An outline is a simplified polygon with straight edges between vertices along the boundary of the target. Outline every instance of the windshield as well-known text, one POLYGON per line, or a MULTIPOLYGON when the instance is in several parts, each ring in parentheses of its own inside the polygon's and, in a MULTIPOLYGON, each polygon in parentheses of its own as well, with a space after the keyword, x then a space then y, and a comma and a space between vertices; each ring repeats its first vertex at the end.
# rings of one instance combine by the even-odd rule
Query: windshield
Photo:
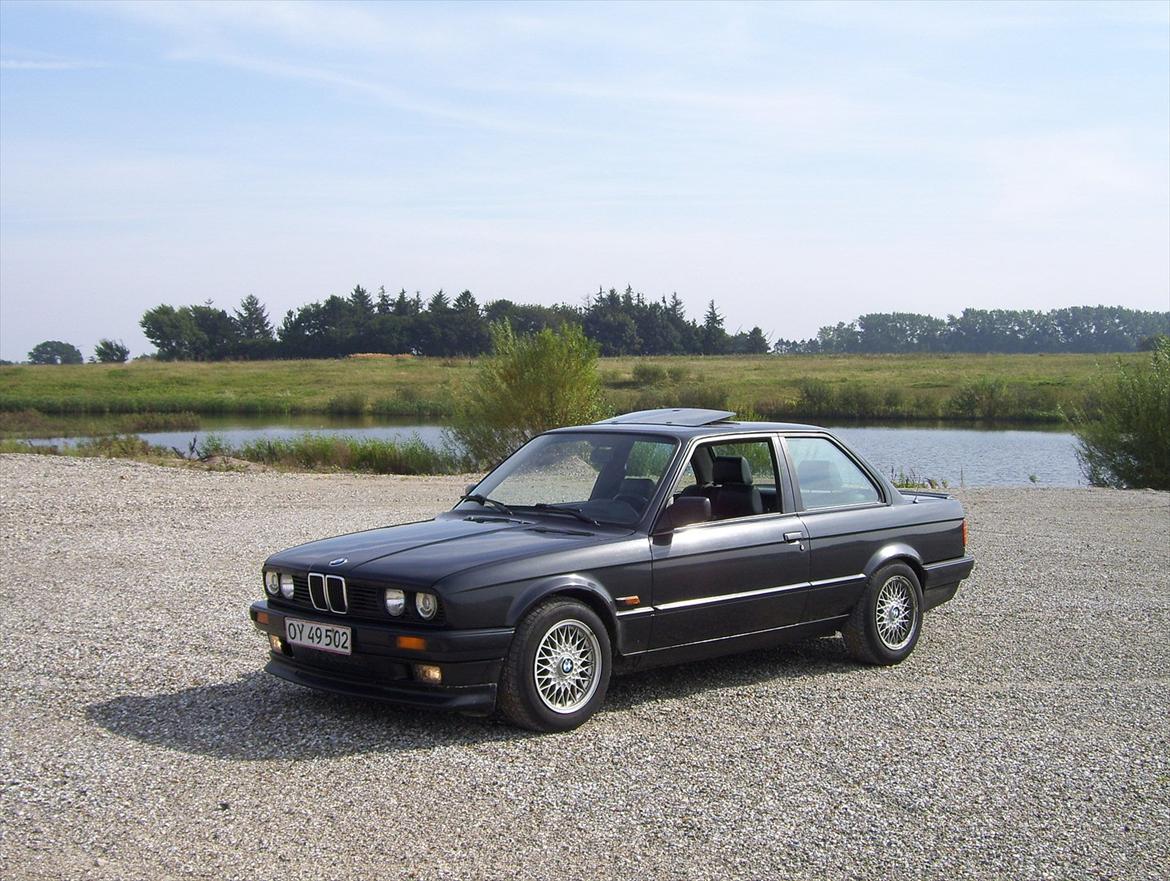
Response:
MULTIPOLYGON (((540 435, 515 453, 475 487, 474 495, 492 502, 481 507, 499 508, 496 504, 524 512, 540 511, 559 517, 557 508, 567 512, 564 516, 601 523, 633 525, 640 520, 673 458, 677 442, 666 437, 595 432, 540 435)), ((479 508, 481 503, 469 500, 462 503, 461 508, 479 508)))

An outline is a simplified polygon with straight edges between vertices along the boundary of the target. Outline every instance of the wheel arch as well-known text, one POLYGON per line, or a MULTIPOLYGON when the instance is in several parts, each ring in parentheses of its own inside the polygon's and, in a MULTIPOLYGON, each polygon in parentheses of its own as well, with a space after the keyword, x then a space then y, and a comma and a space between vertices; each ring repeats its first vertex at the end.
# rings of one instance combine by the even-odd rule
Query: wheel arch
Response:
POLYGON ((883 567, 892 563, 905 563, 913 570, 918 579, 920 589, 925 589, 926 571, 920 555, 912 546, 900 542, 885 545, 878 549, 870 558, 866 565, 864 572, 867 579, 872 577, 874 573, 883 567))
POLYGON ((608 593, 596 581, 580 576, 566 576, 535 583, 517 595, 508 612, 508 626, 516 626, 538 604, 553 597, 560 596, 580 601, 597 614, 605 627, 613 650, 617 654, 618 638, 616 609, 608 593))

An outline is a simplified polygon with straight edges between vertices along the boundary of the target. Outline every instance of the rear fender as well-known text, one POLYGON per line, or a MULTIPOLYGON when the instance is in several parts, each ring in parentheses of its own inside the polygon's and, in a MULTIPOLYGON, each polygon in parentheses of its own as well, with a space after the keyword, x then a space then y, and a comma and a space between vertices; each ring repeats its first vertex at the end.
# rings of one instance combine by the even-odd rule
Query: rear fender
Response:
POLYGON ((902 542, 895 542, 883 546, 876 551, 867 562, 864 573, 868 580, 879 569, 892 562, 903 562, 909 564, 916 574, 921 585, 925 585, 925 570, 920 554, 912 547, 902 542))

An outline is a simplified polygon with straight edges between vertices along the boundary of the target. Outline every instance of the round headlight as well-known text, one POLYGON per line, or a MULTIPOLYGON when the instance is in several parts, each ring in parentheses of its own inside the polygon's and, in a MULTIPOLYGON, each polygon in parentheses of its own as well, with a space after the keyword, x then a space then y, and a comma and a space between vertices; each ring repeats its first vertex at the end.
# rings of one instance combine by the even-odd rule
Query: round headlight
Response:
POLYGON ((282 573, 279 580, 280 584, 280 592, 285 599, 293 599, 295 591, 295 586, 293 578, 290 574, 282 573))
POLYGON ((384 597, 385 608, 390 615, 397 617, 402 615, 405 610, 405 595, 403 591, 399 589, 389 588, 385 590, 384 597))
POLYGON ((415 604, 418 613, 423 619, 428 620, 432 619, 438 611, 438 601, 434 594, 422 592, 416 593, 415 604))
POLYGON ((264 574, 264 582, 266 591, 273 596, 278 594, 280 586, 280 578, 279 573, 272 571, 266 571, 264 574))

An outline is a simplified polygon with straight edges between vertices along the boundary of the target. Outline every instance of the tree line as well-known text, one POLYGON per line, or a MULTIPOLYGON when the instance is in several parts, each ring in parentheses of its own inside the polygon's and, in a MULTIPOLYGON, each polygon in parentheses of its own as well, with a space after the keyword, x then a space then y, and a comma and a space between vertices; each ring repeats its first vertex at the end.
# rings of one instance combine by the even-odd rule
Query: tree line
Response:
MULTIPOLYGON (((1048 311, 967 309, 943 319, 916 313, 868 313, 850 322, 823 326, 813 338, 769 340, 760 327, 730 333, 714 300, 710 301, 701 321, 689 318, 677 294, 653 300, 631 290, 600 289, 580 306, 520 304, 503 298, 481 306, 468 289, 452 298, 441 289, 425 300, 419 292, 371 293, 358 284, 346 297, 336 295, 289 310, 276 325, 259 299, 250 294, 231 312, 211 304, 174 306, 163 303, 145 312, 139 323, 161 359, 209 361, 342 357, 363 352, 447 357, 479 355, 491 350, 490 326, 505 320, 518 335, 571 324, 579 325, 604 356, 751 354, 799 354, 1124 352, 1152 348, 1157 339, 1170 334, 1170 313, 1106 306, 1061 308, 1048 311)), ((81 352, 70 344, 50 339, 29 352, 30 364, 82 363, 81 352)), ((98 342, 93 360, 104 362, 126 361, 130 352, 123 343, 105 339, 98 342)))
POLYGON ((569 324, 579 325, 604 356, 635 355, 761 354, 771 351, 769 342, 760 326, 745 332, 728 333, 715 302, 711 301, 701 322, 688 318, 678 294, 652 301, 628 287, 624 292, 600 290, 581 306, 520 304, 502 298, 481 306, 468 289, 451 299, 442 289, 424 301, 419 293, 390 295, 382 288, 374 295, 359 285, 346 297, 334 295, 287 312, 278 327, 271 321, 264 306, 254 295, 248 295, 232 313, 209 304, 175 307, 164 303, 145 312, 140 322, 146 336, 157 348, 159 358, 166 360, 205 360, 281 358, 333 358, 359 353, 409 354, 440 357, 481 355, 491 349, 491 325, 506 321, 517 334, 528 334, 569 324))
POLYGON ((815 338, 800 341, 779 339, 772 348, 776 353, 820 354, 955 352, 960 353, 1088 353, 1121 352, 1152 349, 1159 338, 1170 334, 1170 312, 1143 311, 1109 306, 1057 308, 1049 311, 965 309, 959 316, 950 315, 945 319, 914 313, 874 313, 863 315, 851 322, 822 327, 815 338))

